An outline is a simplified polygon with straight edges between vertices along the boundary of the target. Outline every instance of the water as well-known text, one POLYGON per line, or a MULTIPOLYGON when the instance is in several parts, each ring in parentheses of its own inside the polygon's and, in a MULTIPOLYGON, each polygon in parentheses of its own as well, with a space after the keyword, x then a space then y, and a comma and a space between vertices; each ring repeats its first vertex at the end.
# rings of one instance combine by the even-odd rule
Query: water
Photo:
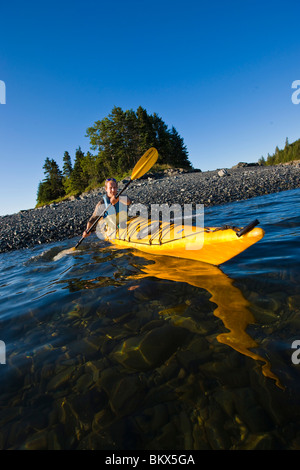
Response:
POLYGON ((0 255, 0 340, 5 342, 5 364, 0 364, 0 449, 97 449, 112 450, 145 449, 157 450, 168 449, 300 449, 299 357, 292 345, 300 336, 300 189, 206 209, 205 224, 213 227, 231 223, 241 227, 257 217, 266 234, 261 241, 220 268, 190 261, 144 255, 130 250, 119 250, 95 238, 86 240, 77 251, 55 262, 53 258, 59 251, 75 246, 77 239, 0 255))

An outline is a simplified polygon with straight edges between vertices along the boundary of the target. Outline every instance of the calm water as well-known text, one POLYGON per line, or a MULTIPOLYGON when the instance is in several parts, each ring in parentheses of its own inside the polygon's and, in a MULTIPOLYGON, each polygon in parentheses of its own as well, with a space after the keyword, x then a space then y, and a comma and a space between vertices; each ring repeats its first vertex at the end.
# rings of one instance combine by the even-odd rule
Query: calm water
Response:
POLYGON ((258 217, 266 235, 259 243, 220 268, 194 262, 162 257, 153 258, 128 250, 117 250, 96 238, 86 240, 75 253, 53 262, 54 254, 75 245, 78 239, 0 255, 0 339, 6 344, 6 352, 2 346, 0 357, 3 362, 5 352, 6 364, 0 364, 0 449, 152 449, 300 449, 300 369, 297 352, 291 344, 300 337, 300 189, 212 208, 205 210, 205 226, 217 226, 225 224, 244 225, 258 217))

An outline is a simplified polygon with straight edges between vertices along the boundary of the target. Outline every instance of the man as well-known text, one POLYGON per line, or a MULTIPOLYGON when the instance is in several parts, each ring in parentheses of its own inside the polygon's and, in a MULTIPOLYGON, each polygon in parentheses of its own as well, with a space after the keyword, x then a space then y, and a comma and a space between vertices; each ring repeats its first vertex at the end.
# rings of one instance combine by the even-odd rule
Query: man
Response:
MULTIPOLYGON (((103 219, 108 219, 106 225, 110 225, 111 230, 115 231, 119 223, 119 217, 120 212, 125 211, 127 206, 131 204, 131 200, 125 196, 116 197, 118 191, 118 187, 117 182, 115 178, 108 178, 105 182, 105 187, 106 193, 100 201, 96 206, 94 211, 87 224, 86 230, 84 231, 82 236, 85 238, 91 234, 91 232, 87 233, 87 231, 93 224, 100 214, 102 214, 107 206, 111 203, 113 207, 113 211, 109 210, 103 215, 103 219)), ((95 231, 96 227, 92 230, 95 231)))

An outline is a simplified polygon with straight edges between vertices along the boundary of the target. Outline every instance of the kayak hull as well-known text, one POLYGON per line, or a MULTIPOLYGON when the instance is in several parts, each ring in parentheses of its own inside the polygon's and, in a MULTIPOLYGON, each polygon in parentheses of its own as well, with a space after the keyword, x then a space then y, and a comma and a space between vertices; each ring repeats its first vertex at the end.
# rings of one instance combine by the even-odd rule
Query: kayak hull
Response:
POLYGON ((155 255, 161 255, 194 260, 211 264, 216 266, 224 263, 241 253, 263 238, 264 234, 264 230, 258 227, 254 227, 246 233, 240 236, 236 235, 239 229, 233 228, 218 228, 214 227, 200 228, 184 225, 179 225, 161 224, 156 232, 145 233, 145 229, 150 232, 151 222, 139 218, 131 221, 122 229, 119 229, 117 233, 114 237, 110 237, 109 241, 119 248, 131 248, 155 255))

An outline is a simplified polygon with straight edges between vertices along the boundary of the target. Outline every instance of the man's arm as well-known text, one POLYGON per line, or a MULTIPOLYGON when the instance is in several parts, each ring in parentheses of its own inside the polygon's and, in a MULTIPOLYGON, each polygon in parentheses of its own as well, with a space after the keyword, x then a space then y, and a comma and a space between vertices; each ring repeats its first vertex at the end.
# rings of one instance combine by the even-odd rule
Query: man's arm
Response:
POLYGON ((100 215, 105 210, 105 206, 103 200, 97 204, 93 213, 89 220, 88 220, 86 229, 84 231, 82 236, 85 238, 89 236, 90 234, 96 230, 96 225, 91 232, 87 232, 100 215))

